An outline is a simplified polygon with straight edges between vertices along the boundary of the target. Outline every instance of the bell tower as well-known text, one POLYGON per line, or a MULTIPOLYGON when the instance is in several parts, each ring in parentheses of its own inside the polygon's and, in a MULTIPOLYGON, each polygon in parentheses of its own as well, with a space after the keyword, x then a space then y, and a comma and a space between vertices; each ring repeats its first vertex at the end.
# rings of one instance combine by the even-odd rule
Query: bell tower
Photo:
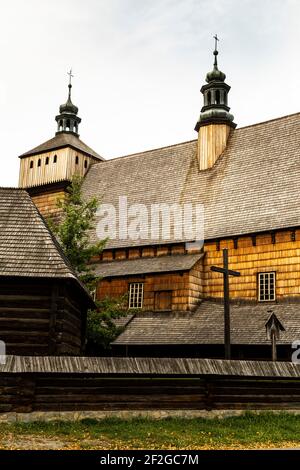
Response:
POLYGON ((78 107, 73 104, 71 98, 72 83, 71 82, 73 76, 72 73, 72 69, 68 73, 69 77, 69 81, 68 90, 69 88, 68 97, 66 103, 61 105, 59 109, 60 114, 56 116, 55 121, 56 119, 57 125, 57 130, 56 135, 60 133, 67 133, 65 132, 71 133, 79 138, 78 129, 79 125, 82 119, 77 116, 78 112, 78 107))
POLYGON ((225 83, 226 75, 218 69, 217 56, 218 56, 217 43, 219 40, 216 34, 214 37, 215 41, 214 60, 213 70, 206 75, 206 80, 207 84, 203 85, 200 91, 203 95, 204 101, 199 118, 194 129, 198 132, 198 160, 200 170, 205 170, 213 167, 218 158, 225 149, 230 132, 237 125, 233 122, 234 116, 229 113, 230 109, 228 105, 228 94, 231 87, 225 83))
POLYGON ((57 125, 57 130, 54 137, 20 156, 19 187, 26 188, 41 213, 46 216, 57 212, 57 199, 64 197, 66 189, 75 174, 82 176, 86 174, 90 166, 105 160, 82 141, 79 138, 79 126, 81 119, 78 115, 78 107, 73 104, 71 96, 72 88, 72 71, 69 72, 68 96, 66 103, 62 104, 59 109, 59 113, 55 118, 57 125))

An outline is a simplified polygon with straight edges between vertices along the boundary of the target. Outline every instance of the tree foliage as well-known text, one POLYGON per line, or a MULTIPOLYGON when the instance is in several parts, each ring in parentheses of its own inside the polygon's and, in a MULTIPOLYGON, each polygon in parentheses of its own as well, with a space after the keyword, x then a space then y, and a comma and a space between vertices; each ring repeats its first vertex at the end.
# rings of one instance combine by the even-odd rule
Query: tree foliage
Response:
MULTIPOLYGON (((65 198, 58 200, 57 205, 59 216, 48 219, 49 226, 59 241, 66 256, 77 273, 79 277, 92 295, 96 289, 97 285, 101 278, 97 277, 93 272, 90 262, 93 257, 99 255, 105 246, 107 239, 98 242, 94 244, 90 243, 90 232, 93 228, 97 210, 101 204, 96 197, 85 201, 82 194, 82 185, 83 179, 75 174, 69 187, 65 198)), ((94 346, 109 347, 109 345, 122 330, 120 327, 117 327, 113 320, 125 315, 128 313, 128 307, 127 296, 117 298, 107 298, 100 301, 95 300, 96 309, 88 311, 87 324, 87 342, 94 346)))
POLYGON ((89 238, 89 233, 92 229, 96 214, 99 206, 99 202, 97 198, 93 198, 89 200, 84 200, 82 193, 82 177, 75 175, 72 180, 67 192, 66 197, 58 200, 57 205, 59 212, 61 216, 57 218, 50 218, 50 227, 57 237, 70 263, 79 274, 84 273, 90 273, 91 269, 89 263, 93 256, 99 255, 105 246, 106 240, 101 240, 95 244, 91 244, 89 238))
POLYGON ((128 314, 129 312, 127 295, 116 298, 111 298, 107 297, 100 301, 97 301, 97 309, 88 311, 87 326, 87 337, 91 347, 99 345, 107 349, 112 341, 123 331, 123 326, 117 326, 114 320, 128 314))

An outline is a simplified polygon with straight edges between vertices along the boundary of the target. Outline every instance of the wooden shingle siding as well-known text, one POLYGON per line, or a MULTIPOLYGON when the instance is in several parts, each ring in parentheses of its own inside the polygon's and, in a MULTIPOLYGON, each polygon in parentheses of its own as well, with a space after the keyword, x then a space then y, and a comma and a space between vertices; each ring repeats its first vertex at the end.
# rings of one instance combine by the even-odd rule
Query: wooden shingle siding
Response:
POLYGON ((172 310, 177 311, 187 311, 195 304, 190 301, 189 278, 189 273, 187 272, 182 274, 171 273, 167 274, 161 274, 145 275, 141 278, 136 276, 126 276, 126 278, 113 278, 108 280, 104 279, 100 281, 97 290, 97 298, 102 299, 106 297, 116 297, 121 296, 127 293, 129 284, 136 282, 144 282, 144 297, 143 310, 155 310, 155 293, 159 291, 172 291, 172 310))
POLYGON ((241 272, 240 278, 230 278, 230 294, 232 299, 239 299, 257 300, 257 274, 260 272, 276 272, 276 299, 280 300, 285 298, 300 297, 300 230, 295 231, 296 240, 291 242, 291 230, 277 232, 275 236, 276 242, 272 244, 272 238, 271 234, 256 235, 256 246, 253 246, 251 237, 242 237, 238 239, 238 246, 235 250, 232 240, 221 240, 220 245, 220 250, 217 250, 216 242, 209 242, 205 243, 204 250, 206 254, 204 260, 203 294, 204 298, 221 298, 223 295, 223 280, 221 276, 211 271, 209 266, 222 264, 222 248, 229 248, 229 261, 230 269, 241 272))

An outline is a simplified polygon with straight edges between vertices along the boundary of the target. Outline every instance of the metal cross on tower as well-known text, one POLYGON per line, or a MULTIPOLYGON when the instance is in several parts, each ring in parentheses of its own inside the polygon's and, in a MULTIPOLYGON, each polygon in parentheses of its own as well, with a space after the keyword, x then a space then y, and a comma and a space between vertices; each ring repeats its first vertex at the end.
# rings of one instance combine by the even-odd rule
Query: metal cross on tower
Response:
POLYGON ((213 38, 215 39, 215 50, 217 50, 217 43, 219 40, 218 36, 217 38, 217 33, 213 38))
POLYGON ((223 267, 212 266, 211 270, 215 272, 222 273, 224 282, 223 281, 224 295, 224 333, 225 355, 226 360, 231 358, 231 352, 230 329, 230 309, 229 286, 229 276, 240 276, 239 272, 228 269, 228 250, 223 248, 223 267))
POLYGON ((69 75, 69 85, 71 85, 71 81, 74 76, 72 73, 72 67, 69 72, 66 73, 69 75))

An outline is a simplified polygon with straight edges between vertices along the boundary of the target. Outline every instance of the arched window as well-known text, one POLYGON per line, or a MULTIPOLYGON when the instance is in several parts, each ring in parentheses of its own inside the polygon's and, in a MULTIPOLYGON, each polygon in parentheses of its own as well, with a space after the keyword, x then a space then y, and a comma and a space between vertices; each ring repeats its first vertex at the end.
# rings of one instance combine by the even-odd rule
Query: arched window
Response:
POLYGON ((45 165, 48 165, 49 163, 49 157, 47 156, 45 161, 45 165))
POLYGON ((53 159, 53 163, 56 163, 57 161, 57 155, 54 155, 53 159))
POLYGON ((84 168, 86 169, 88 165, 88 163, 86 159, 84 162, 84 168))
POLYGON ((220 104, 220 91, 218 90, 216 90, 215 99, 215 104, 220 104))
POLYGON ((69 131, 70 131, 70 120, 67 120, 66 125, 66 130, 69 131))
POLYGON ((207 96, 207 105, 210 105, 211 103, 211 91, 208 91, 207 96))
POLYGON ((30 161, 30 169, 34 168, 33 167, 33 161, 30 161))
POLYGON ((63 122, 64 121, 60 120, 59 125, 59 131, 62 131, 63 129, 63 122))
POLYGON ((75 164, 77 165, 79 162, 79 158, 77 155, 75 158, 75 164))
POLYGON ((41 165, 41 159, 38 159, 38 161, 37 166, 40 167, 41 165))

